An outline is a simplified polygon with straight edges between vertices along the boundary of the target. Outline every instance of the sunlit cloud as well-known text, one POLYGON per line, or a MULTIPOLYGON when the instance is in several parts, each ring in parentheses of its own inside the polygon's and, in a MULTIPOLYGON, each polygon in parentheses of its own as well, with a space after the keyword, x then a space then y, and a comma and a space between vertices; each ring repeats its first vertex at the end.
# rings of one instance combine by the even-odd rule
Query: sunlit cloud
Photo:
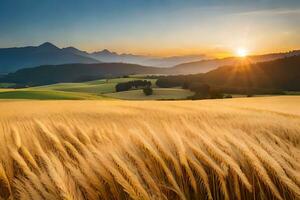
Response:
POLYGON ((276 15, 300 15, 300 9, 270 9, 266 10, 259 10, 244 12, 235 13, 232 15, 242 15, 246 16, 257 15, 265 16, 276 15))

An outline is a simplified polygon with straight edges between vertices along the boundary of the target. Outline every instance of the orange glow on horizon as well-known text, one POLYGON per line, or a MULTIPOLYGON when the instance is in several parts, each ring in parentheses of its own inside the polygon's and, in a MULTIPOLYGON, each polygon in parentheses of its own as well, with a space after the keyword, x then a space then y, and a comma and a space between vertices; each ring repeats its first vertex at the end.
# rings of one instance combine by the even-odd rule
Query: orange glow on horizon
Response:
POLYGON ((217 58, 219 59, 229 57, 245 57, 249 56, 253 55, 260 55, 274 53, 279 53, 286 52, 294 50, 297 50, 297 48, 289 49, 291 48, 277 48, 272 50, 270 49, 258 50, 260 49, 251 50, 251 55, 250 55, 249 50, 241 47, 234 50, 232 50, 233 48, 216 49, 210 48, 171 48, 166 49, 154 48, 146 48, 141 46, 133 48, 132 46, 128 47, 124 46, 120 47, 119 46, 107 47, 97 46, 96 44, 92 46, 87 46, 83 45, 77 48, 90 52, 100 51, 104 49, 108 49, 112 52, 116 52, 120 54, 129 54, 149 56, 156 57, 166 57, 179 56, 204 55, 208 58, 217 58))

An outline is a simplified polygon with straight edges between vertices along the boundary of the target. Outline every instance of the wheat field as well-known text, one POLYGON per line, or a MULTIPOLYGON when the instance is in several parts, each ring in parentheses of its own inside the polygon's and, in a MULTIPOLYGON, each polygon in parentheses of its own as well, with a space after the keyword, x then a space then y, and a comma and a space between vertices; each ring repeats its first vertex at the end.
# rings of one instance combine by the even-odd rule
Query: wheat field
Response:
POLYGON ((286 97, 274 97, 197 101, 0 101, 0 195, 2 199, 62 199, 66 200, 97 199, 183 199, 233 199, 241 200, 254 199, 287 200, 300 199, 300 97, 284 96, 286 97))

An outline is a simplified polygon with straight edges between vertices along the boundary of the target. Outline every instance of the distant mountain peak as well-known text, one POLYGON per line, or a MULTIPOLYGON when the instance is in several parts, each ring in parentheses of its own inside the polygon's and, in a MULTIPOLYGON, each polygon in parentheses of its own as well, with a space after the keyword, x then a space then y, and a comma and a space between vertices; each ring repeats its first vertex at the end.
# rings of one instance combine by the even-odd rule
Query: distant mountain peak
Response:
POLYGON ((105 49, 100 52, 105 53, 113 53, 111 52, 107 49, 105 49))
POLYGON ((68 47, 62 48, 62 50, 65 50, 75 53, 79 52, 87 54, 87 52, 86 51, 82 51, 72 46, 70 46, 68 47))
POLYGON ((103 49, 105 50, 95 52, 91 54, 97 55, 108 56, 117 56, 119 55, 115 52, 113 52, 107 49, 103 49))
POLYGON ((49 42, 46 42, 42 44, 37 47, 43 48, 52 49, 60 49, 58 47, 53 44, 49 42))
POLYGON ((15 71, 21 68, 25 68, 38 66, 43 65, 52 65, 72 63, 96 63, 100 62, 99 60, 91 57, 86 53, 75 49, 62 49, 56 46, 49 42, 46 42, 38 46, 30 46, 18 48, 10 48, 0 49, 0 73, 6 73, 15 71))
POLYGON ((113 52, 107 49, 105 49, 99 52, 100 53, 104 55, 119 55, 115 52, 113 52))
POLYGON ((66 47, 62 49, 71 50, 75 50, 80 51, 80 50, 72 46, 68 46, 70 47, 66 47))

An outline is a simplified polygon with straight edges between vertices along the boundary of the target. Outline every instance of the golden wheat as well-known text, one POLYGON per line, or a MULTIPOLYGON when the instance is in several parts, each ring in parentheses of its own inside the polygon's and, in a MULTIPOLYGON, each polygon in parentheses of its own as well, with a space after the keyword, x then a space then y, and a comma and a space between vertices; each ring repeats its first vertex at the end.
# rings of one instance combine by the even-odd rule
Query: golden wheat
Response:
POLYGON ((60 199, 64 200, 99 199, 180 199, 218 199, 256 200, 269 199, 300 200, 300 98, 287 96, 244 99, 166 102, 146 101, 138 102, 116 101, 4 101, 0 103, 0 199, 60 199))

